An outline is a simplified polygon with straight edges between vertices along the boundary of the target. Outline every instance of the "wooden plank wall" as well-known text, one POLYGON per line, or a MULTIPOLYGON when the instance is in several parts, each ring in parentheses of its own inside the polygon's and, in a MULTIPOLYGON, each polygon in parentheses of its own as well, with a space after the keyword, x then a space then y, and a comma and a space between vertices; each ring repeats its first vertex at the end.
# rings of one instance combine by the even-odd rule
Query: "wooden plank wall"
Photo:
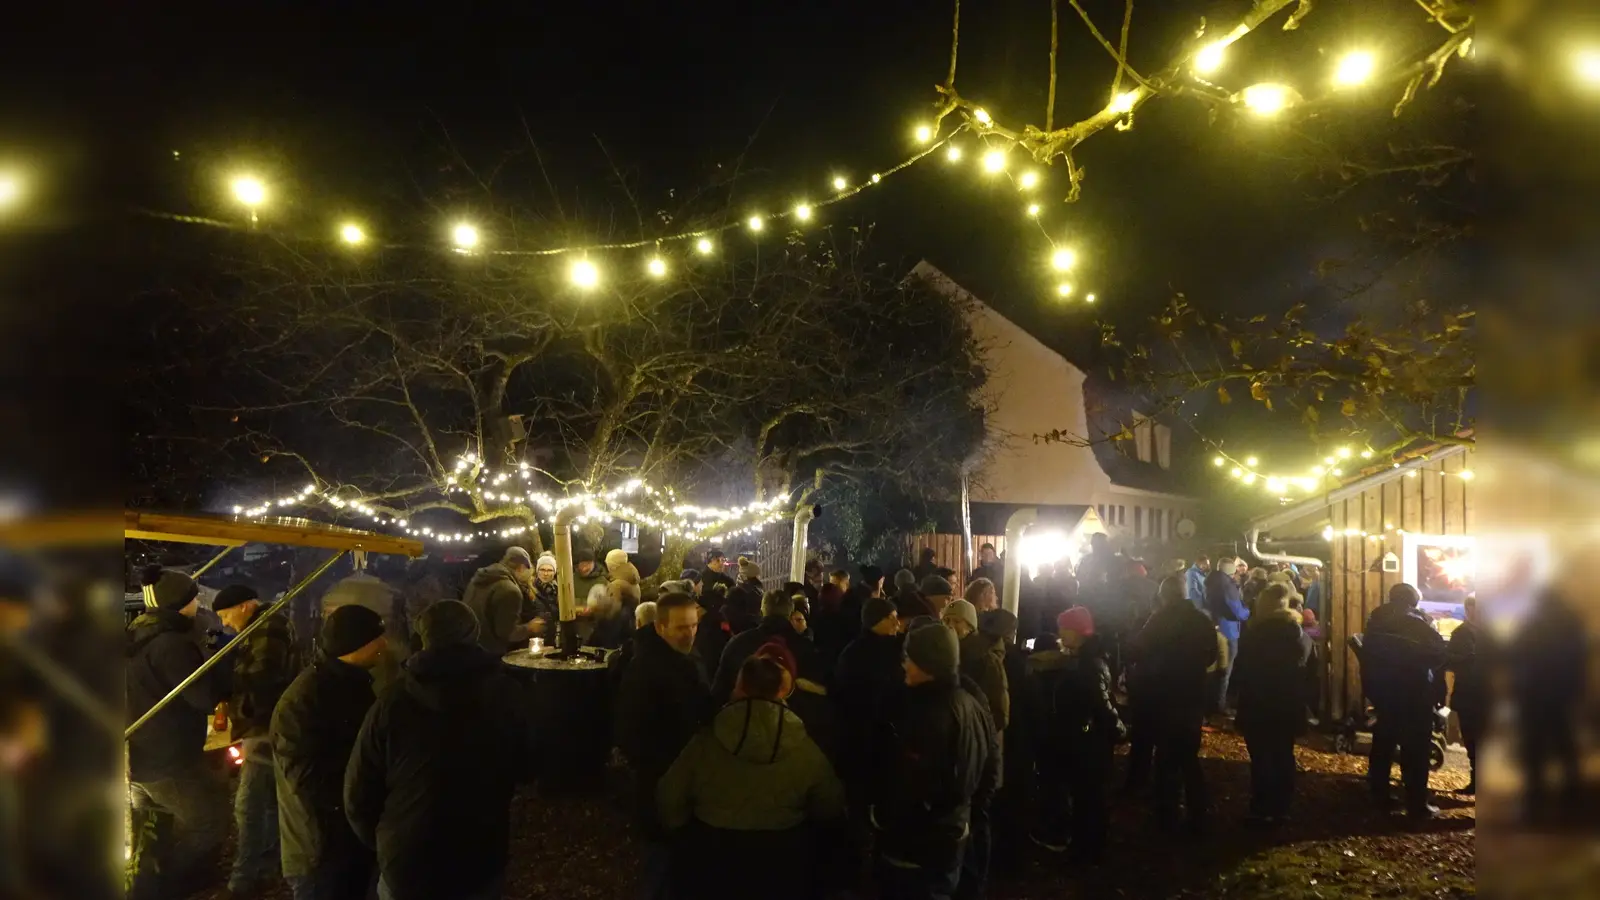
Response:
POLYGON ((1458 474, 1471 466, 1470 452, 1431 462, 1411 475, 1402 475, 1329 507, 1328 515, 1334 534, 1329 550, 1329 595, 1325 615, 1329 644, 1330 668, 1328 675, 1330 711, 1336 722, 1363 703, 1358 666, 1346 647, 1349 635, 1362 632, 1373 609, 1386 600, 1388 590, 1401 581, 1402 573, 1383 573, 1380 561, 1386 552, 1402 553, 1401 532, 1450 535, 1473 533, 1472 483, 1458 474), (1367 537, 1343 534, 1348 527, 1368 532, 1367 537))
MULTIPOLYGON (((925 546, 935 549, 935 565, 953 570, 956 574, 953 580, 953 586, 957 595, 962 593, 970 573, 966 560, 962 534, 926 533, 911 536, 907 541, 905 560, 913 565, 920 560, 921 552, 925 546)), ((997 553, 1004 553, 1006 546, 1006 535, 972 535, 974 557, 984 542, 995 545, 997 553)), ((892 580, 894 572, 885 572, 886 576, 892 580)))

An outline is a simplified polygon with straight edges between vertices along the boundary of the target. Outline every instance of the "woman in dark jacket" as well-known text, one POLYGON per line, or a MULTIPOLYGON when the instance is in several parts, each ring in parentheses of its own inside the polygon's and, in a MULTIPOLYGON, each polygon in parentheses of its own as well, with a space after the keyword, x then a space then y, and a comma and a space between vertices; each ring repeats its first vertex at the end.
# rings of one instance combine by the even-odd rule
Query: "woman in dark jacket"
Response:
POLYGON ((1287 819, 1292 797, 1295 770, 1294 743, 1306 724, 1302 672, 1310 651, 1310 640, 1303 634, 1300 615, 1289 608, 1294 589, 1287 583, 1271 583, 1257 595, 1255 611, 1241 634, 1232 679, 1237 688, 1239 701, 1236 725, 1245 739, 1250 754, 1252 791, 1248 821, 1253 824, 1279 824, 1287 819))

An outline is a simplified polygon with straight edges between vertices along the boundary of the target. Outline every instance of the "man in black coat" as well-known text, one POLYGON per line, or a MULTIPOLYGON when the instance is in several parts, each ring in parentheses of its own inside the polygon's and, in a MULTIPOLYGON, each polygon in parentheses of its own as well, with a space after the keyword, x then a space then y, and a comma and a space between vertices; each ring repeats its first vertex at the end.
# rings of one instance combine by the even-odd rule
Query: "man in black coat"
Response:
POLYGON ((1076 862, 1093 865, 1102 861, 1107 848, 1110 817, 1106 788, 1111 775, 1115 745, 1127 734, 1112 699, 1111 674, 1093 617, 1085 607, 1075 607, 1058 616, 1059 641, 1067 659, 1050 701, 1051 729, 1060 738, 1054 747, 1066 769, 1066 784, 1070 792, 1071 852, 1076 862))
POLYGON ((1465 619, 1452 633, 1447 646, 1447 668, 1455 674, 1449 706, 1457 712, 1463 741, 1468 756, 1471 773, 1470 782, 1459 793, 1475 795, 1479 743, 1487 727, 1490 700, 1488 676, 1488 636, 1481 627, 1477 599, 1474 593, 1465 599, 1465 619))
POLYGON ((725 647, 718 663, 712 689, 713 700, 719 705, 728 702, 736 682, 740 667, 761 646, 774 639, 783 641, 795 658, 801 678, 820 680, 819 663, 814 645, 796 630, 791 620, 795 610, 793 597, 785 590, 768 591, 761 601, 762 618, 757 626, 732 638, 725 647))
POLYGON ((271 720, 279 817, 282 873, 292 888, 295 900, 365 900, 376 875, 375 855, 358 841, 344 811, 344 775, 362 723, 374 701, 372 672, 388 651, 385 623, 374 610, 352 604, 335 610, 324 620, 314 661, 293 680, 278 702, 271 720))
POLYGON ((635 772, 635 825, 644 848, 644 871, 641 877, 641 897, 664 897, 668 881, 670 860, 656 806, 656 786, 695 732, 714 713, 703 667, 693 652, 699 613, 695 600, 686 594, 676 593, 658 597, 655 624, 634 634, 635 655, 623 675, 615 703, 615 740, 635 772))
POLYGON ((709 593, 711 588, 717 585, 721 585, 725 592, 731 592, 735 585, 735 581, 726 571, 728 564, 728 559, 725 553, 719 548, 713 548, 706 553, 704 566, 700 571, 700 575, 703 594, 709 593))
POLYGON ((519 773, 528 768, 532 750, 521 689, 500 659, 479 646, 479 624, 467 605, 447 599, 427 609, 417 622, 424 650, 409 659, 400 680, 382 695, 366 716, 345 776, 346 814, 360 841, 377 852, 380 873, 379 894, 381 900, 498 899, 502 894, 509 849, 509 810, 519 773))
MULTIPOLYGON (((228 689, 227 671, 219 666, 187 688, 128 738, 129 796, 136 815, 171 818, 170 839, 138 840, 129 897, 184 896, 204 883, 228 831, 228 785, 203 756, 208 720, 228 689)), ((203 634, 195 625, 199 588, 191 577, 166 569, 146 579, 154 604, 128 625, 125 649, 127 714, 131 725, 204 663, 203 634)))
POLYGON ((1558 763, 1562 775, 1556 812, 1570 816, 1582 798, 1582 773, 1576 730, 1588 681, 1588 644, 1586 623, 1553 588, 1545 590, 1511 640, 1506 655, 1511 695, 1516 707, 1519 753, 1525 792, 1525 817, 1538 824, 1550 813, 1548 783, 1550 762, 1558 763))
POLYGON ((1251 764, 1251 796, 1248 823, 1255 825, 1278 825, 1287 820, 1291 804, 1296 765, 1293 750, 1296 737, 1303 732, 1306 720, 1302 672, 1310 653, 1311 641, 1302 631, 1300 614, 1289 607, 1294 591, 1288 583, 1271 583, 1260 590, 1251 616, 1242 632, 1233 677, 1239 697, 1236 725, 1246 742, 1251 764))
POLYGON ((1363 685, 1377 715, 1368 770, 1369 788, 1380 807, 1390 805, 1390 775, 1394 749, 1398 745, 1408 813, 1419 818, 1433 817, 1439 811, 1429 803, 1428 781, 1432 723, 1435 708, 1443 699, 1444 641, 1425 612, 1419 611, 1420 595, 1414 586, 1402 583, 1391 588, 1387 602, 1372 612, 1364 634, 1363 685))
POLYGON ((1155 744, 1155 808, 1158 823, 1163 830, 1175 830, 1183 806, 1191 833, 1203 830, 1209 811, 1209 800, 1199 759, 1203 721, 1211 694, 1205 673, 1219 660, 1217 632, 1209 617, 1187 601, 1184 576, 1169 576, 1158 589, 1162 603, 1132 643, 1138 665, 1139 697, 1145 708, 1135 715, 1145 716, 1155 744))
POLYGON ((904 669, 907 689, 899 694, 896 706, 884 716, 882 736, 874 743, 880 758, 874 769, 878 779, 871 814, 877 829, 877 873, 881 897, 951 897, 964 877, 963 865, 973 808, 986 807, 1000 784, 1001 758, 999 740, 982 695, 976 686, 964 687, 959 672, 959 647, 955 632, 936 622, 907 633, 904 669))
POLYGON ((882 597, 869 597, 864 602, 860 620, 862 631, 840 654, 828 695, 834 703, 840 732, 838 766, 854 814, 864 823, 865 801, 873 776, 871 765, 875 758, 871 742, 877 731, 881 716, 895 694, 904 687, 903 645, 897 613, 892 602, 882 597))

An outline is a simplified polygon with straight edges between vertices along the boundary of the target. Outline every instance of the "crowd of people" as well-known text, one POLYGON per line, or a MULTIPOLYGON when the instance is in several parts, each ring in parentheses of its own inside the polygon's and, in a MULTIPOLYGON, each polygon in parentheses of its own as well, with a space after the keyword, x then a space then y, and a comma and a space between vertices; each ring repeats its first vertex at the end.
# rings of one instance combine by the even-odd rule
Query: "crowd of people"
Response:
MULTIPOLYGON (((871 565, 853 573, 807 565, 806 580, 768 589, 756 563, 711 550, 700 567, 649 587, 623 553, 575 552, 584 644, 609 649, 612 737, 630 771, 642 897, 819 897, 872 883, 882 898, 984 897, 991 873, 1007 869, 1029 843, 1092 866, 1108 853, 1115 748, 1127 742, 1126 792, 1147 802, 1152 826, 1180 841, 1213 826, 1200 752, 1207 720, 1238 729, 1250 752, 1249 827, 1281 826, 1293 809, 1296 740, 1314 719, 1320 634, 1316 573, 1289 566, 1253 569, 1232 558, 1172 560, 1155 573, 1096 538, 1084 558, 1024 574, 1017 612, 1001 608, 1005 568, 990 545, 960 594, 928 555, 890 577, 871 565)), ((404 667, 379 691, 372 675, 394 651, 382 614, 357 602, 325 615, 314 655, 302 669, 286 620, 255 627, 231 663, 191 685, 128 740, 134 808, 162 813, 160 826, 141 834, 139 852, 161 852, 161 866, 138 866, 131 896, 180 896, 199 885, 226 834, 226 784, 201 757, 207 723, 222 702, 245 757, 233 800, 237 842, 229 888, 235 898, 257 894, 280 872, 303 898, 416 898, 501 896, 515 785, 541 777, 541 744, 561 737, 540 732, 502 656, 557 625, 555 560, 514 547, 473 576, 461 600, 435 601, 415 618, 404 667)), ((1391 805, 1390 761, 1398 751, 1409 814, 1430 817, 1426 751, 1447 668, 1456 670, 1455 704, 1474 760, 1486 702, 1475 603, 1448 645, 1417 606, 1417 590, 1398 584, 1365 628, 1361 672, 1376 713, 1370 784, 1379 805, 1391 805)), ((198 667, 205 655, 192 632, 199 587, 187 575, 165 570, 152 579, 155 605, 129 627, 128 714, 136 719, 198 667)), ((228 630, 245 631, 266 609, 251 589, 227 587, 213 604, 228 630)), ((1535 750, 1566 762, 1571 742, 1557 736, 1535 750)))

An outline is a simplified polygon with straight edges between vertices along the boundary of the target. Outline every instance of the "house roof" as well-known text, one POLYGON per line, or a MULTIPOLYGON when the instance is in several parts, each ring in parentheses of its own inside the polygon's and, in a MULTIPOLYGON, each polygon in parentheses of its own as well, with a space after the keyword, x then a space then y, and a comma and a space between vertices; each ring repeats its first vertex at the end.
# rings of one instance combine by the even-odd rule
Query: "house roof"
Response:
POLYGON ((1434 445, 1416 450, 1403 459, 1397 459, 1387 466, 1375 466, 1365 469, 1342 482, 1339 487, 1280 508, 1252 519, 1246 528, 1252 531, 1269 531, 1273 528, 1300 520, 1347 498, 1402 477, 1412 470, 1426 467, 1431 463, 1465 453, 1468 449, 1464 444, 1434 445))

